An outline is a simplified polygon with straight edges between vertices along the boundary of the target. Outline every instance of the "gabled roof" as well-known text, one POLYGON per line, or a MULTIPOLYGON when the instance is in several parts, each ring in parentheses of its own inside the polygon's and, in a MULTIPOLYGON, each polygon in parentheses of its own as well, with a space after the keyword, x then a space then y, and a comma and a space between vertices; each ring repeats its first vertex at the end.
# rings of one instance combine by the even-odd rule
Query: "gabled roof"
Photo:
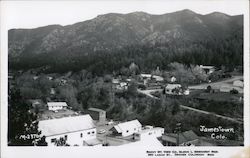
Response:
POLYGON ((138 128, 142 127, 141 123, 136 119, 137 120, 127 121, 129 122, 120 123, 115 126, 114 127, 118 133, 122 133, 123 132, 131 129, 138 128))
POLYGON ((200 68, 205 69, 214 69, 216 67, 212 66, 208 66, 200 65, 200 68))
POLYGON ((96 108, 90 108, 87 110, 91 111, 100 112, 106 112, 104 110, 96 108))
POLYGON ((68 106, 66 102, 49 102, 47 103, 48 107, 53 106, 68 106))
POLYGON ((164 78, 160 76, 156 75, 153 75, 152 77, 157 80, 161 81, 165 79, 164 78))
POLYGON ((86 115, 77 116, 71 117, 63 117, 65 118, 47 120, 39 121, 38 125, 39 131, 40 129, 42 133, 41 134, 45 136, 59 135, 60 134, 68 133, 85 130, 93 128, 95 128, 95 126, 93 122, 93 120, 88 114, 86 115))
POLYGON ((144 129, 136 133, 143 134, 141 133, 146 133, 151 131, 155 131, 164 130, 164 128, 160 127, 153 127, 155 128, 145 129, 144 129))
POLYGON ((140 74, 141 77, 151 78, 153 76, 150 74, 140 74))
POLYGON ((180 88, 182 86, 179 84, 167 84, 166 87, 167 89, 171 89, 180 88))
MULTIPOLYGON (((191 141, 192 141, 200 138, 191 130, 187 131, 186 131, 179 134, 179 142, 180 144, 191 141)), ((178 135, 174 133, 171 133, 163 135, 162 139, 168 141, 168 142, 177 143, 177 141, 178 135)))

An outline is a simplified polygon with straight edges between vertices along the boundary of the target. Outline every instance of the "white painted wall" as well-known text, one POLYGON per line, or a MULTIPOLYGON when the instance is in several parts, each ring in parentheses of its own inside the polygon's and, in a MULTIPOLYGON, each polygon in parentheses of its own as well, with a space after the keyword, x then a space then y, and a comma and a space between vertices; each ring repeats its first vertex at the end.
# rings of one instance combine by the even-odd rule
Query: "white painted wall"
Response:
POLYGON ((59 139, 61 137, 65 137, 66 134, 67 136, 67 141, 65 142, 71 146, 72 146, 76 145, 81 146, 83 145, 83 141, 86 140, 95 139, 96 137, 96 128, 93 128, 91 129, 80 131, 69 133, 62 134, 53 136, 46 137, 46 141, 48 144, 48 146, 54 146, 54 143, 51 142, 51 139, 55 139, 53 138, 59 139), (82 132, 82 136, 81 138, 81 134, 82 132))
POLYGON ((141 127, 134 127, 136 128, 127 129, 126 131, 122 131, 122 136, 124 137, 129 136, 140 131, 141 131, 141 127))
POLYGON ((62 110, 63 108, 63 106, 49 106, 48 109, 53 111, 58 110, 62 110))
POLYGON ((148 139, 161 137, 164 132, 164 128, 153 128, 153 129, 145 131, 144 133, 143 129, 140 133, 136 133, 135 135, 135 139, 138 140, 143 140, 148 139))

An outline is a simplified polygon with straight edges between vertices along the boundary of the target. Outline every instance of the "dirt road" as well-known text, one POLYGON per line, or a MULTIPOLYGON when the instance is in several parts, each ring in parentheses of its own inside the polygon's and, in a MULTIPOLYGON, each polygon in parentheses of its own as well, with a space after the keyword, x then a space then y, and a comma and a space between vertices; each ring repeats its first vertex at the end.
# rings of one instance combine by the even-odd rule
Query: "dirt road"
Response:
MULTIPOLYGON (((197 109, 190 107, 182 105, 180 105, 180 109, 181 108, 194 111, 200 113, 209 115, 213 115, 213 116, 217 117, 233 122, 241 124, 243 124, 243 121, 235 119, 236 118, 232 118, 225 116, 221 115, 206 111, 198 109, 197 109)), ((159 99, 159 98, 154 96, 150 94, 151 92, 162 91, 162 89, 158 89, 146 90, 138 90, 140 89, 136 90, 140 93, 144 94, 150 97, 155 99, 159 99)), ((227 82, 231 82, 231 81, 235 80, 235 78, 231 78, 233 79, 227 80, 227 82)))
POLYGON ((181 108, 194 111, 200 113, 207 114, 208 115, 212 115, 226 120, 237 123, 242 124, 243 124, 243 121, 238 120, 234 118, 228 117, 221 115, 206 111, 197 109, 182 105, 180 105, 180 109, 181 108))
POLYGON ((216 89, 220 89, 222 87, 229 87, 237 89, 240 92, 238 93, 243 93, 243 88, 233 86, 232 82, 236 80, 243 80, 243 76, 233 76, 232 78, 226 79, 221 81, 209 83, 202 84, 191 86, 189 86, 189 89, 206 89, 208 85, 209 87, 209 84, 212 88, 216 89))

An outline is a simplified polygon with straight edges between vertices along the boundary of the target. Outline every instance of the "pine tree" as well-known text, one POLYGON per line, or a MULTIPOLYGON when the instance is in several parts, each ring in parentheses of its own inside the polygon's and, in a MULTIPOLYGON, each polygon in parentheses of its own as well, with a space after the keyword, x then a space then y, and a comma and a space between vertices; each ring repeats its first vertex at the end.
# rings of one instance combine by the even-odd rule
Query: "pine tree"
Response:
POLYGON ((9 96, 8 115, 8 145, 13 146, 27 146, 42 145, 46 145, 44 137, 42 140, 40 135, 41 133, 42 132, 38 131, 38 125, 37 116, 33 111, 32 113, 31 106, 27 104, 26 104, 20 93, 20 89, 11 89, 10 92, 9 96))

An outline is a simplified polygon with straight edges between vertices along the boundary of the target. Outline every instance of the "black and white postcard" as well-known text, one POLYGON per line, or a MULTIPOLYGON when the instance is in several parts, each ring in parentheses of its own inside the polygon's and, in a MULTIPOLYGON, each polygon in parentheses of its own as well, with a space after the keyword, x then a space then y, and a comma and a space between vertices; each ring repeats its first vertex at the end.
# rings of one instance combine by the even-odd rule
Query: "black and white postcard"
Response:
POLYGON ((249 158, 250 154, 249 125, 249 2, 245 0, 201 0, 155 1, 151 0, 139 1, 98 1, 0 1, 1 17, 1 158, 24 157, 123 157, 148 158, 152 157, 161 158, 173 157, 210 158, 232 158, 236 157, 249 158))

